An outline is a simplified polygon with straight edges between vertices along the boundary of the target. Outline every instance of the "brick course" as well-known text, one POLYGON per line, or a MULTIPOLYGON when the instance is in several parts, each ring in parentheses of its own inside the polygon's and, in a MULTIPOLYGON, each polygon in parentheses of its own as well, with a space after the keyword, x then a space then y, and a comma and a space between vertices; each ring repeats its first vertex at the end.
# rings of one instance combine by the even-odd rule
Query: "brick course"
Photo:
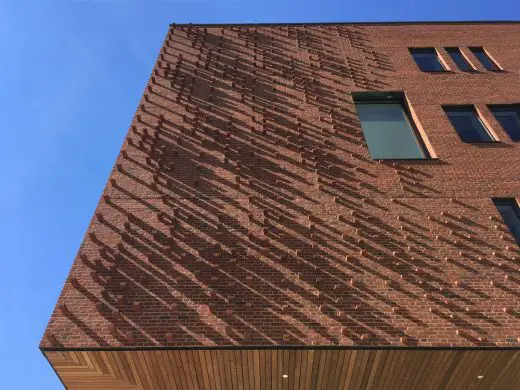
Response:
POLYGON ((520 152, 487 109, 487 104, 520 103, 520 23, 493 24, 459 24, 171 26, 115 166, 48 325, 41 347, 87 348, 92 347, 324 345, 401 346, 520 346, 520 283, 517 246, 490 199, 495 196, 512 197, 520 195, 520 152), (404 91, 437 157, 426 161, 375 161, 370 158, 352 102, 352 91, 404 91), (475 104, 501 142, 491 145, 473 145, 462 143, 442 110, 441 104, 475 104), (452 71, 439 74, 421 73, 408 52, 408 47, 437 47, 452 71), (473 73, 459 72, 443 48, 459 45, 479 71, 473 73), (506 71, 486 72, 468 50, 469 46, 484 46, 506 71))

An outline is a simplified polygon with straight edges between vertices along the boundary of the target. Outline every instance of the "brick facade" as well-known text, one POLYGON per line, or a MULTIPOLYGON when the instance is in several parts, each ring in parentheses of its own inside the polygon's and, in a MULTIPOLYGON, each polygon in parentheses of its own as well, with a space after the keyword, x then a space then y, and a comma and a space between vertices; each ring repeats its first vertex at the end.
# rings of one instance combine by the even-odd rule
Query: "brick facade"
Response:
POLYGON ((490 199, 495 196, 520 196, 520 148, 510 140, 485 105, 520 102, 520 23, 475 24, 383 24, 171 26, 130 130, 49 323, 41 347, 89 348, 100 347, 329 345, 362 346, 520 346, 520 297, 519 249, 490 199), (422 161, 375 161, 370 158, 352 100, 351 91, 404 91, 436 158, 422 161), (501 142, 483 145, 463 144, 444 113, 441 104, 475 104, 501 142), (407 50, 411 47, 436 47, 452 71, 437 74, 421 73, 407 50), (486 72, 467 49, 471 46, 484 46, 505 70, 501 72, 486 72), (460 47, 479 71, 471 73, 459 72, 443 47, 460 47))

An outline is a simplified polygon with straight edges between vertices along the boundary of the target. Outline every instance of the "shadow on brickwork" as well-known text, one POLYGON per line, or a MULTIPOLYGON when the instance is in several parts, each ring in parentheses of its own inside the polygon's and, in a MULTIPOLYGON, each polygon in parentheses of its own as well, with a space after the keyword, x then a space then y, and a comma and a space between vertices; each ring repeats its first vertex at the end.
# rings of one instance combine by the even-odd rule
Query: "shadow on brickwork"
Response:
MULTIPOLYGON (((349 93, 351 89, 386 90, 393 67, 388 57, 372 43, 361 25, 329 27, 241 27, 218 29, 172 28, 118 162, 81 252, 77 274, 71 273, 70 285, 96 306, 111 334, 98 335, 81 321, 66 302, 61 311, 102 347, 111 337, 124 345, 415 345, 432 341, 414 336, 414 328, 424 334, 433 321, 452 328, 450 342, 462 337, 472 344, 493 345, 488 330, 502 323, 472 308, 473 300, 490 299, 487 292, 445 273, 446 264, 463 268, 469 274, 478 274, 480 267, 497 267, 506 272, 512 259, 488 241, 476 239, 481 232, 491 230, 490 223, 470 219, 480 208, 452 200, 449 207, 461 209, 461 216, 445 212, 430 216, 424 226, 425 210, 400 198, 429 198, 443 193, 427 184, 429 177, 418 165, 395 165, 370 161, 349 93), (383 172, 391 176, 392 186, 383 189, 377 184, 383 172)), ((517 279, 497 281, 494 288, 518 297, 517 279)), ((502 317, 518 318, 518 312, 506 308, 502 317)))

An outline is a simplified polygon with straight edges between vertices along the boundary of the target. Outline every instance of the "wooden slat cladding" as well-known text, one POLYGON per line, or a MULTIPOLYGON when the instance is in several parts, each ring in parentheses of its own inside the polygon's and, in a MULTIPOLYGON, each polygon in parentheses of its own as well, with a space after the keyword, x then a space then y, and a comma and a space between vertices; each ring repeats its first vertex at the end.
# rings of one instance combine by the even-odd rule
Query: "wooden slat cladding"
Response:
POLYGON ((212 390, 271 389, 275 390, 400 389, 519 389, 520 377, 520 351, 514 350, 399 350, 311 349, 307 350, 287 349, 264 350, 250 349, 222 350, 157 350, 123 351, 45 351, 45 354, 68 389, 137 389, 212 390))

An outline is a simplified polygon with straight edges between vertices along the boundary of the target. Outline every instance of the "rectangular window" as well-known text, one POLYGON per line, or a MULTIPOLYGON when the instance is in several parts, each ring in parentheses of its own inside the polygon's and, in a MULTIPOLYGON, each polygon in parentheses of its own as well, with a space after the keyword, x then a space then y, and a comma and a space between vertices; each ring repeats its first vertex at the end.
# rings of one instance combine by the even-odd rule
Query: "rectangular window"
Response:
POLYGON ((447 53, 449 54, 452 59, 461 71, 474 71, 474 69, 458 47, 452 47, 450 48, 446 48, 447 53))
POLYGON ((493 61, 483 47, 471 47, 469 48, 475 56, 487 70, 492 71, 497 71, 501 70, 499 66, 493 61))
POLYGON ((508 134, 512 141, 520 141, 520 105, 503 105, 499 106, 490 106, 491 111, 497 120, 501 125, 506 133, 508 134))
POLYGON ((520 212, 519 207, 517 201, 513 198, 494 198, 493 201, 508 228, 514 237, 517 243, 520 244, 520 212))
POLYGON ((411 54, 421 71, 426 72, 442 72, 446 70, 439 59, 437 51, 433 48, 409 48, 411 54))
POLYGON ((492 142, 495 141, 486 128, 475 109, 474 106, 445 106, 444 110, 453 126, 459 135, 462 141, 470 143, 492 142))
POLYGON ((408 111, 401 93, 353 93, 355 105, 370 154, 373 159, 425 159, 430 157, 427 152, 414 125, 409 116, 408 111))

